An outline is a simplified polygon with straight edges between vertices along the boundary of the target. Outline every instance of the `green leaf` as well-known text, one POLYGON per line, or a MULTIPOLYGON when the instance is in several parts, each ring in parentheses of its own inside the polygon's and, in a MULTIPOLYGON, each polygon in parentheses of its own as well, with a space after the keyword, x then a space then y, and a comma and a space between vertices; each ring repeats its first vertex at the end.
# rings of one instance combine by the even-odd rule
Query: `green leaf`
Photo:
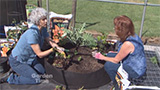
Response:
POLYGON ((81 61, 82 57, 80 55, 78 58, 78 61, 81 61))

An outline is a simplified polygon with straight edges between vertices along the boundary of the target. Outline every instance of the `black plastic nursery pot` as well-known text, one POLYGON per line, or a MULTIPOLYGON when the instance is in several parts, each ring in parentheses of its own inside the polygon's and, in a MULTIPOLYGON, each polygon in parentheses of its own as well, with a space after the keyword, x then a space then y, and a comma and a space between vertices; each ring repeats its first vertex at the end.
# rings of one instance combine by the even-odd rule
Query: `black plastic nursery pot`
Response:
POLYGON ((57 68, 53 66, 45 60, 45 65, 46 73, 50 75, 53 75, 53 78, 49 79, 50 80, 54 82, 56 81, 57 82, 64 85, 69 88, 72 89, 77 89, 83 87, 86 89, 97 88, 101 86, 105 85, 111 81, 108 75, 104 69, 103 67, 100 69, 94 72, 86 73, 78 73, 65 70, 57 68))
POLYGON ((9 67, 7 63, 8 59, 7 57, 0 57, 0 73, 4 73, 8 71, 9 67))

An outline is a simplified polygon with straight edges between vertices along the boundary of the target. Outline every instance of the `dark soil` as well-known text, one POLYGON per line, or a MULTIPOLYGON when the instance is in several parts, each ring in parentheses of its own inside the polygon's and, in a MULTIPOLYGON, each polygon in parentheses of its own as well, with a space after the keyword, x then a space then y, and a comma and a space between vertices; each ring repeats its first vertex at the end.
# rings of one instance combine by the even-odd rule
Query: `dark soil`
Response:
MULTIPOLYGON (((58 67, 56 68, 64 69, 71 72, 86 73, 93 72, 98 70, 104 66, 104 62, 98 60, 93 57, 92 56, 92 52, 93 50, 87 47, 79 47, 77 51, 79 52, 75 55, 75 48, 70 49, 70 51, 65 53, 68 55, 71 55, 71 58, 67 59, 57 58, 56 57, 53 59, 51 60, 53 60, 53 64, 51 65, 55 66, 54 64, 58 62, 60 65, 55 67, 58 67), (78 58, 79 58, 81 57, 81 58, 79 61, 78 58)), ((47 59, 50 61, 51 61, 50 59, 52 58, 47 59)))
MULTIPOLYGON (((92 50, 90 48, 84 47, 79 47, 78 50, 78 54, 74 56, 72 60, 71 61, 71 65, 66 69, 69 71, 82 73, 86 73, 93 72, 103 67, 103 63, 99 63, 97 59, 96 61, 96 59, 92 57, 91 52, 92 54, 92 50), (77 61, 80 56, 81 56, 81 60, 79 61, 77 61)), ((76 49, 71 49, 71 52, 74 52, 75 50, 76 49)))
MULTIPOLYGON (((64 48, 69 50, 69 52, 66 52, 66 56, 70 56, 70 58, 65 59, 61 57, 62 58, 55 56, 57 57, 51 58, 49 56, 48 61, 48 62, 52 64, 55 67, 66 70, 72 72, 84 73, 88 73, 93 72, 98 70, 104 66, 105 61, 98 60, 93 57, 92 56, 92 52, 95 51, 91 49, 91 48, 83 46, 78 47, 78 49, 75 48, 75 46, 69 43, 68 42, 65 46, 61 46, 64 47, 64 48)), ((113 51, 115 46, 115 45, 106 44, 102 49, 106 51, 102 51, 106 53, 111 50, 113 51)), ((54 54, 51 55, 54 56, 54 54)))

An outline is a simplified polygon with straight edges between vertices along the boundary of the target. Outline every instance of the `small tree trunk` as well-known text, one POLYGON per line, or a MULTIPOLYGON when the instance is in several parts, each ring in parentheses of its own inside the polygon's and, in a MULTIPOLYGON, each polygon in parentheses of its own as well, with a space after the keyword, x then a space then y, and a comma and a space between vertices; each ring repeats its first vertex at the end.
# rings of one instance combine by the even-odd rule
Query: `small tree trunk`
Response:
POLYGON ((37 0, 38 7, 42 7, 42 0, 37 0))
POLYGON ((77 0, 73 0, 72 5, 72 14, 73 16, 71 22, 71 27, 74 28, 75 27, 76 15, 76 10, 77 0))

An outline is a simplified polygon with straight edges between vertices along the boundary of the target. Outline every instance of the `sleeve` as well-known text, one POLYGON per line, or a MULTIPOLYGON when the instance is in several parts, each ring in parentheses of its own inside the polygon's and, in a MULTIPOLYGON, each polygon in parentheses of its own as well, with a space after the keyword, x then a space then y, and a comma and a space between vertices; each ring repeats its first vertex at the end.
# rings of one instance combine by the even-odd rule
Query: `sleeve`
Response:
POLYGON ((38 44, 39 40, 38 38, 38 34, 33 30, 28 30, 27 36, 27 40, 28 44, 38 44))

